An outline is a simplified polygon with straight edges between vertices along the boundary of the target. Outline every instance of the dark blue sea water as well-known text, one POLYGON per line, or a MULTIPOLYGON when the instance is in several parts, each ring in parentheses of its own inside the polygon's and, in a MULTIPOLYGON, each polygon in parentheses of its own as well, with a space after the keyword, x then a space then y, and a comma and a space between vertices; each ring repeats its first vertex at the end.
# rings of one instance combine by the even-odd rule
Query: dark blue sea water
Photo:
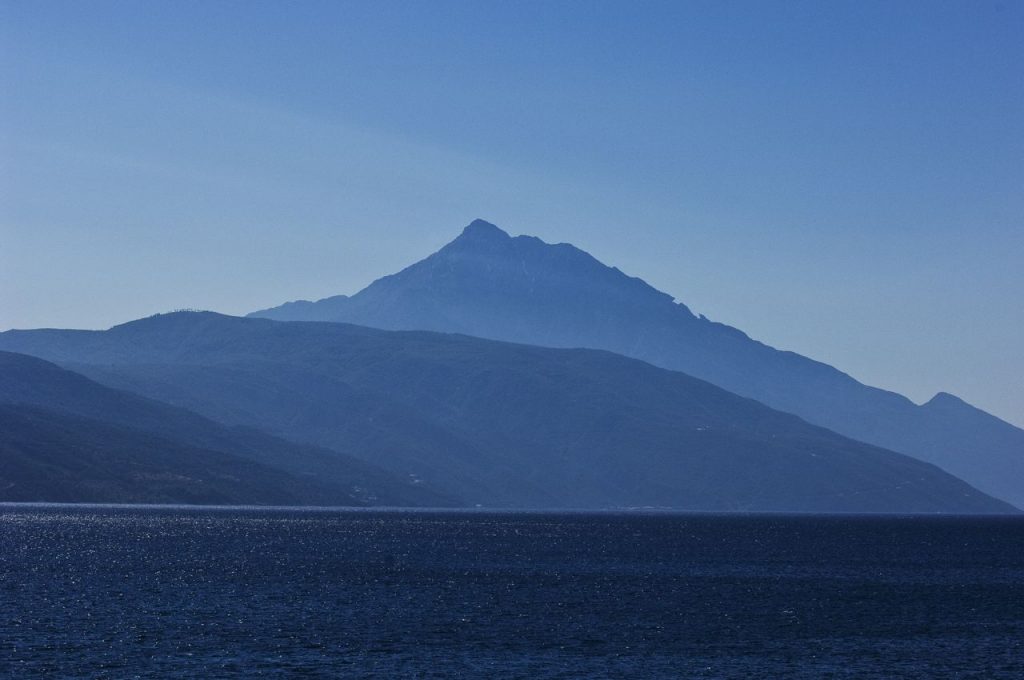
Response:
POLYGON ((631 514, 514 514, 331 510, 0 506, 0 675, 12 677, 453 677, 750 677, 915 677, 1024 678, 1024 520, 1017 518, 738 516, 631 514))

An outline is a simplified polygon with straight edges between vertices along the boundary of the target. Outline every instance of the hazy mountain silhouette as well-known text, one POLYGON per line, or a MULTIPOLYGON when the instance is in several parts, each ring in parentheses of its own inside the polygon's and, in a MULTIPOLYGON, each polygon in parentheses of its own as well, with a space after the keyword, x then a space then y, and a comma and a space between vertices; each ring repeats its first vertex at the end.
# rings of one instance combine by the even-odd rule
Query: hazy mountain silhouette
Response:
POLYGON ((38 358, 0 351, 0 500, 71 502, 145 502, 356 505, 451 505, 451 500, 415 486, 362 462, 331 451, 294 444, 249 428, 229 428, 181 408, 108 387, 38 358))
POLYGON ((1000 512, 1012 509, 929 464, 846 438, 689 376, 604 351, 553 349, 426 332, 391 332, 344 324, 279 322, 202 313, 178 313, 148 318, 103 331, 13 331, 0 334, 0 345, 70 364, 97 380, 189 408, 225 423, 256 426, 283 437, 346 452, 470 503, 509 507, 598 507, 659 506, 703 510, 1000 512))
POLYGON ((555 347, 585 347, 609 350, 694 376, 848 436, 935 463, 986 492, 1024 507, 1024 431, 945 394, 920 407, 898 394, 866 386, 831 366, 756 342, 737 329, 696 316, 668 295, 599 261, 569 244, 550 245, 530 236, 512 237, 490 223, 476 220, 459 237, 438 252, 396 274, 379 279, 352 297, 336 296, 315 302, 297 301, 249 315, 280 320, 342 321, 391 330, 416 329, 464 333, 474 336, 555 347))

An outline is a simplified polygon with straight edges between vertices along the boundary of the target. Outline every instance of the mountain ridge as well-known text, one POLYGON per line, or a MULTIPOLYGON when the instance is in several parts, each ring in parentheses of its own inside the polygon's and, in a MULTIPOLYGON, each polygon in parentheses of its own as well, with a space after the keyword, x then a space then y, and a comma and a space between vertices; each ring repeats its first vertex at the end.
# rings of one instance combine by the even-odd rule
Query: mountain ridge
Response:
POLYGON ((1010 512, 1014 510, 935 467, 900 454, 857 442, 694 378, 604 350, 549 348, 425 331, 387 331, 340 323, 290 322, 190 313, 153 316, 104 331, 77 333, 46 331, 0 334, 0 346, 54 358, 97 381, 195 411, 222 424, 256 427, 288 440, 344 452, 447 495, 490 507, 606 508, 669 507, 683 510, 841 512, 1010 512))
POLYGON ((123 502, 207 502, 211 503, 369 505, 383 503, 417 505, 449 505, 451 500, 408 485, 362 462, 337 453, 284 441, 252 428, 223 426, 184 408, 97 383, 87 377, 33 356, 0 351, 0 452, 6 468, 0 471, 0 500, 123 502), (147 481, 165 480, 155 486, 147 481))

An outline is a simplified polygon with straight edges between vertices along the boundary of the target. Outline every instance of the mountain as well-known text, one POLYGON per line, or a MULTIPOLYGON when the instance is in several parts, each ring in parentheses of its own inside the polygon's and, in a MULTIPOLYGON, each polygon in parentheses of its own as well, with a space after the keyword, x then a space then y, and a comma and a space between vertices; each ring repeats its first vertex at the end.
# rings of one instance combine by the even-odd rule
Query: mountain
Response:
POLYGON ((0 501, 240 504, 295 504, 300 497, 327 498, 322 490, 306 488, 295 479, 222 453, 187 446, 149 434, 99 421, 80 418, 62 412, 19 405, 0 404, 0 501))
POLYGON ((757 342, 739 330, 696 315, 671 297, 568 244, 551 245, 530 236, 511 237, 497 227, 479 219, 438 252, 396 274, 379 279, 352 297, 336 296, 315 302, 297 301, 249 315, 279 320, 339 321, 392 330, 430 330, 553 347, 581 347, 607 350, 691 375, 855 439, 898 451, 937 465, 990 494, 1024 507, 1024 431, 943 393, 921 407, 898 394, 867 386, 828 365, 757 342))
POLYGON ((345 324, 291 322, 228 317, 211 313, 176 313, 148 318, 101 331, 10 331, 0 335, 0 345, 63 363, 99 382, 182 406, 227 424, 259 427, 281 437, 344 452, 472 504, 499 507, 594 508, 652 506, 697 510, 848 512, 1005 512, 1014 510, 931 465, 846 438, 689 376, 604 351, 545 348, 428 332, 391 332, 345 324))
POLYGON ((0 501, 224 503, 304 505, 451 505, 452 500, 409 484, 367 464, 331 451, 294 444, 249 428, 229 428, 183 409, 95 383, 80 375, 34 357, 0 351, 0 501))

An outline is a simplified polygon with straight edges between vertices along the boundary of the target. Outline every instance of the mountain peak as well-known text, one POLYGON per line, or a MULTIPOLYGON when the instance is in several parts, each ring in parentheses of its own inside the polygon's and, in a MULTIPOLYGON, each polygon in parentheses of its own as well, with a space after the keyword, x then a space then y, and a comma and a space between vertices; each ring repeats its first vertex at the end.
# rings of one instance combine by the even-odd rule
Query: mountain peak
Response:
POLYGON ((510 238, 509 234, 493 224, 481 219, 475 219, 468 225, 464 229, 460 238, 464 239, 469 238, 476 240, 506 240, 510 238))
POLYGON ((967 406, 968 404, 958 397, 949 393, 940 391, 924 405, 927 407, 956 406, 967 406))

